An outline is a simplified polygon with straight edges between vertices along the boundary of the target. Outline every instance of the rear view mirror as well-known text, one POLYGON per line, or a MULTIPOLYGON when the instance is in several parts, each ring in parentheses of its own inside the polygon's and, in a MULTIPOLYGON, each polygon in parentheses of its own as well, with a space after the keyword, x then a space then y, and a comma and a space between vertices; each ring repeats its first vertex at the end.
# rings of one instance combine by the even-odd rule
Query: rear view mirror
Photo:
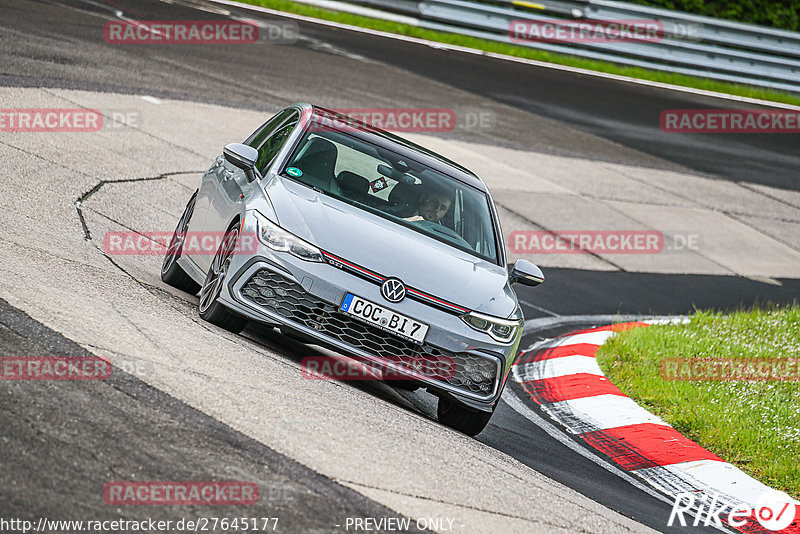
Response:
POLYGON ((540 268, 534 264, 526 260, 518 260, 510 266, 509 281, 513 284, 518 282, 524 285, 531 286, 537 286, 543 282, 545 277, 540 268))
POLYGON ((414 178, 392 167, 380 163, 377 167, 377 171, 384 176, 400 182, 410 184, 414 184, 415 182, 414 178))
POLYGON ((248 180, 252 181, 256 179, 255 168, 255 163, 258 158, 258 151, 252 147, 239 143, 232 143, 225 146, 223 152, 224 158, 231 164, 243 170, 248 180))

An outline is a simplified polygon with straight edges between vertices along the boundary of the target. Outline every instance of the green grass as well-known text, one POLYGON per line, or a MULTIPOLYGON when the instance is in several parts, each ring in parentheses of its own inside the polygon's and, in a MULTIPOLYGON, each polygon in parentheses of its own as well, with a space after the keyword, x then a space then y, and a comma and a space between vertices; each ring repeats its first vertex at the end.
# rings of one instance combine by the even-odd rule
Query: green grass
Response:
POLYGON ((243 2, 268 8, 396 34, 440 42, 484 51, 618 75, 740 96, 796 105, 800 105, 800 96, 788 93, 667 72, 620 65, 610 62, 591 60, 524 47, 511 44, 425 29, 405 24, 323 9, 287 0, 242 0, 243 2))
POLYGON ((598 352, 598 363, 615 385, 642 405, 665 420, 684 435, 766 484, 796 497, 800 497, 800 381, 666 381, 661 376, 661 361, 666 358, 694 359, 703 358, 800 358, 800 305, 789 307, 772 307, 737 312, 727 315, 710 312, 697 312, 686 325, 655 325, 622 332, 610 339, 598 352))

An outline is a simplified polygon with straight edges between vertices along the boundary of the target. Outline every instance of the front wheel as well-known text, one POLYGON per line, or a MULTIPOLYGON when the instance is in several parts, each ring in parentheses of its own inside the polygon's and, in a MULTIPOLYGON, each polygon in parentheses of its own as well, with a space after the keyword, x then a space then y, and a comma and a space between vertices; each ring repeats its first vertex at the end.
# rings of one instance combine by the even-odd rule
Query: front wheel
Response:
POLYGON ((485 428, 493 414, 492 412, 484 412, 471 410, 444 398, 439 398, 437 409, 437 414, 439 422, 458 431, 470 436, 474 436, 480 433, 485 428))
POLYGON ((245 326, 248 320, 231 311, 217 300, 226 281, 232 257, 235 251, 239 233, 238 225, 234 224, 225 234, 212 262, 200 292, 199 314, 202 319, 234 333, 239 333, 245 326))

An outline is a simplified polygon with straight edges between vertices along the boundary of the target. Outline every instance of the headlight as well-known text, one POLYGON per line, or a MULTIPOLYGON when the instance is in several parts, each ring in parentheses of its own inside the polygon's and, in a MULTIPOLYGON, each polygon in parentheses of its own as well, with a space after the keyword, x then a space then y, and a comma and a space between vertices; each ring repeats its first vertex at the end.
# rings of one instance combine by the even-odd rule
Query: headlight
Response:
POLYGON ((319 262, 323 262, 324 259, 319 249, 307 242, 281 228, 276 224, 259 214, 255 214, 258 221, 258 236, 261 242, 271 249, 280 252, 287 252, 305 261, 319 262))
POLYGON ((522 325, 522 320, 514 320, 502 319, 474 312, 470 312, 461 316, 461 319, 473 329, 489 334, 495 340, 506 344, 515 338, 518 328, 522 325))

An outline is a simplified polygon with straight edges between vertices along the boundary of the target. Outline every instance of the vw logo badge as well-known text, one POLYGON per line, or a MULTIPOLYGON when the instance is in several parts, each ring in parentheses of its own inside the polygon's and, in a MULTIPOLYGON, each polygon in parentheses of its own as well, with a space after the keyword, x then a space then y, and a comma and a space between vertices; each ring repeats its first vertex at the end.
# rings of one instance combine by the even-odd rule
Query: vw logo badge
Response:
POLYGON ((406 294, 406 289, 402 281, 396 278, 388 278, 381 286, 381 294, 386 300, 393 303, 397 303, 403 300, 406 294))

